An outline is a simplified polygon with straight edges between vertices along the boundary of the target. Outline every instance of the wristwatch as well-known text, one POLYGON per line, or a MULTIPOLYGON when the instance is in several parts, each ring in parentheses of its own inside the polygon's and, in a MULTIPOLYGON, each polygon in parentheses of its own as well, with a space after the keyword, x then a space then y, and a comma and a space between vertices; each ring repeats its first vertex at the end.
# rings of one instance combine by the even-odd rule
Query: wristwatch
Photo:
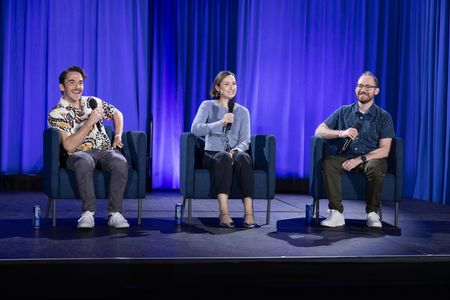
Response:
POLYGON ((361 159, 364 164, 367 160, 366 156, 364 155, 363 156, 362 154, 361 159))

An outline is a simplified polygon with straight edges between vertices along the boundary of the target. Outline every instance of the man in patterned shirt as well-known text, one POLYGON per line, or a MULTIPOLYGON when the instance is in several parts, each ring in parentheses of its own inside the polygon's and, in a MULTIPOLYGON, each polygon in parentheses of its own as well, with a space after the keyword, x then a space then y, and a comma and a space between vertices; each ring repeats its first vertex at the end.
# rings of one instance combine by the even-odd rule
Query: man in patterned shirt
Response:
POLYGON ((120 151, 123 145, 121 139, 123 128, 123 115, 117 108, 96 97, 82 96, 84 88, 84 80, 88 77, 79 66, 72 66, 62 72, 59 77, 59 83, 62 96, 57 104, 50 112, 48 116, 48 122, 51 127, 59 129, 60 133, 60 139, 64 148, 67 152, 66 159, 67 168, 75 172, 77 185, 82 203, 82 214, 78 222, 77 228, 93 228, 95 224, 94 220, 95 208, 95 198, 93 178, 94 169, 98 166, 111 174, 109 186, 108 208, 109 216, 108 225, 117 228, 128 228, 129 224, 121 213, 122 209, 123 195, 128 179, 128 163, 120 151), (102 123, 103 118, 113 120, 115 136, 112 144, 102 123))
POLYGON ((375 104, 374 99, 379 92, 378 80, 373 73, 367 71, 360 76, 355 89, 357 102, 350 105, 345 105, 338 109, 316 128, 315 134, 325 139, 341 139, 345 141, 336 155, 327 157, 323 162, 323 177, 329 202, 330 215, 319 224, 328 227, 344 226, 345 222, 342 203, 340 174, 344 171, 348 172, 355 171, 361 172, 367 177, 366 196, 366 221, 368 227, 382 227, 379 215, 381 196, 384 183, 384 177, 387 170, 387 158, 395 132, 392 118, 390 114, 375 104))

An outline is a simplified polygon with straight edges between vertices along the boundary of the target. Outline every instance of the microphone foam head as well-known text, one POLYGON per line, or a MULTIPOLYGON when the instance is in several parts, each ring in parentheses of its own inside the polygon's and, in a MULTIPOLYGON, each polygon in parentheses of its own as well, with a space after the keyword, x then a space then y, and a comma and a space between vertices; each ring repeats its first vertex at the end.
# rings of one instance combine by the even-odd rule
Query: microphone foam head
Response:
POLYGON ((233 98, 229 100, 228 103, 228 111, 231 112, 233 111, 235 104, 235 99, 233 98))
POLYGON ((93 109, 97 108, 97 102, 94 98, 90 97, 89 100, 89 106, 92 110, 93 109))

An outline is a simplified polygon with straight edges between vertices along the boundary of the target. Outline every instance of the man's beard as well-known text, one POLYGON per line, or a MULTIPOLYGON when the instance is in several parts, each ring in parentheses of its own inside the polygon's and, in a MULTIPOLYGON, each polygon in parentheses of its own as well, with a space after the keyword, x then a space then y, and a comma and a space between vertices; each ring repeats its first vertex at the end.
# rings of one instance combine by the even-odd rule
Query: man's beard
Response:
MULTIPOLYGON (((365 104, 371 102, 373 100, 373 96, 372 98, 364 98, 358 97, 358 101, 363 104, 365 104)), ((363 94, 366 95, 367 97, 367 94, 363 94)))

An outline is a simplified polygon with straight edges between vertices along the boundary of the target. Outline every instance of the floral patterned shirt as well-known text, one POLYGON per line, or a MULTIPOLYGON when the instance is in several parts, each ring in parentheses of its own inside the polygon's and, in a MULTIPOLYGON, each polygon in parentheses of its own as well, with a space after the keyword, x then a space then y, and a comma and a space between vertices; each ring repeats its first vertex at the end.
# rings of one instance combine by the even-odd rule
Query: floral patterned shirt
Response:
MULTIPOLYGON (((89 99, 94 98, 98 102, 102 102, 104 113, 103 118, 110 120, 113 118, 115 110, 114 106, 98 98, 89 96, 81 96, 81 108, 77 109, 70 105, 71 104, 62 97, 55 107, 50 112, 48 116, 48 122, 49 126, 73 134, 77 132, 84 124, 88 119, 92 110, 89 106, 89 99)), ((100 121, 100 131, 97 126, 93 126, 84 140, 76 150, 77 151, 84 151, 94 149, 100 150, 101 149, 112 149, 111 142, 106 132, 102 121, 100 121)))

